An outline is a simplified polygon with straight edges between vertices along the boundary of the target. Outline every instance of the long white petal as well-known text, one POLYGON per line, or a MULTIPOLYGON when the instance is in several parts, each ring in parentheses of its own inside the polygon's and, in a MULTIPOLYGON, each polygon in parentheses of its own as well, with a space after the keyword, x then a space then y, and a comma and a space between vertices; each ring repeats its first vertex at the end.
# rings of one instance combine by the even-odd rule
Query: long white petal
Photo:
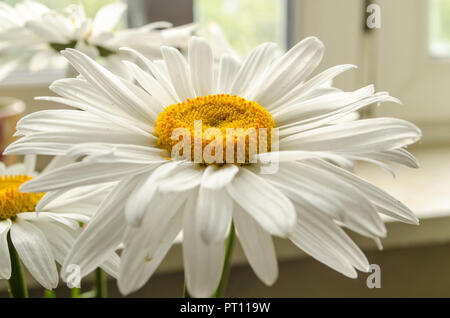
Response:
POLYGON ((200 186, 195 213, 196 226, 204 243, 208 244, 220 242, 225 238, 231 224, 233 205, 233 201, 227 192, 223 190, 211 190, 200 186))
POLYGON ((345 170, 325 162, 317 162, 316 164, 322 168, 332 173, 358 188, 367 198, 377 206, 383 208, 379 212, 412 224, 418 224, 418 219, 410 209, 401 202, 382 190, 356 175, 352 174, 345 170))
POLYGON ((126 222, 124 212, 124 205, 129 194, 137 184, 138 180, 130 178, 119 183, 115 189, 105 199, 99 210, 89 223, 85 230, 78 237, 64 263, 61 271, 63 279, 67 279, 67 267, 72 264, 80 266, 82 277, 86 276, 106 260, 112 252, 117 249, 122 240, 126 226, 126 222))
POLYGON ((141 69, 140 67, 133 63, 126 61, 123 62, 129 67, 137 81, 143 88, 164 106, 168 106, 179 102, 171 96, 168 92, 153 76, 146 72, 141 69))
POLYGON ((153 200, 158 188, 158 181, 164 178, 172 171, 176 169, 179 163, 173 161, 162 165, 149 174, 144 175, 135 188, 130 194, 125 207, 125 213, 126 219, 130 225, 139 226, 148 208, 150 203, 153 200))
POLYGON ((211 297, 218 286, 222 271, 224 258, 225 244, 225 237, 222 242, 206 245, 201 238, 199 229, 196 226, 197 223, 195 213, 195 197, 191 197, 186 203, 184 214, 183 231, 183 257, 186 280, 187 288, 190 294, 195 297, 211 297))
POLYGON ((252 99, 271 110, 270 105, 289 92, 306 79, 321 61, 323 55, 324 47, 321 41, 314 37, 310 37, 301 41, 280 58, 271 64, 270 68, 266 71, 252 99))
POLYGON ((217 167, 216 165, 210 165, 206 168, 201 181, 203 187, 212 190, 218 190, 224 187, 234 179, 235 175, 239 172, 239 168, 236 165, 230 164, 229 165, 225 165, 221 167, 217 167))
POLYGON ((276 53, 277 47, 274 43, 263 43, 252 50, 248 56, 244 61, 232 85, 231 94, 241 96, 245 98, 252 97, 251 95, 253 86, 257 84, 261 76, 266 70, 274 58, 276 53))
POLYGON ((97 162, 83 161, 84 162, 75 163, 62 168, 60 168, 39 176, 22 185, 20 189, 25 192, 45 192, 74 187, 97 184, 114 181, 116 181, 124 177, 144 172, 150 168, 142 164, 124 164, 119 161, 114 163, 107 163, 101 164, 97 162))
POLYGON ((101 8, 97 13, 94 19, 93 26, 93 36, 97 36, 103 32, 111 32, 120 20, 127 7, 125 3, 119 2, 115 2, 117 3, 112 3, 101 8))
POLYGON ((232 183, 228 184, 226 188, 233 199, 257 221, 265 230, 274 235, 286 237, 294 227, 296 219, 296 214, 293 206, 290 200, 281 192, 269 183, 260 177, 246 169, 241 169, 235 177, 232 183))
POLYGON ((221 56, 218 76, 217 93, 231 94, 232 86, 239 71, 241 67, 241 62, 232 56, 227 54, 221 56))
POLYGON ((122 294, 127 295, 143 286, 153 274, 167 253, 176 237, 181 232, 183 216, 181 208, 184 201, 172 195, 160 195, 159 199, 145 216, 140 227, 128 229, 133 232, 126 236, 128 237, 124 243, 124 249, 121 257, 122 259, 118 284, 122 294))
POLYGON ((334 66, 328 69, 315 76, 306 82, 300 84, 300 85, 278 100, 271 104, 271 109, 276 109, 281 106, 287 104, 291 103, 296 100, 300 99, 333 78, 345 71, 356 68, 356 65, 347 64, 334 66))
POLYGON ((69 60, 77 71, 90 83, 96 87, 101 92, 115 102, 115 104, 125 107, 137 118, 141 117, 146 119, 150 122, 154 124, 157 116, 140 98, 131 92, 123 82, 119 78, 84 54, 76 50, 71 49, 67 49, 60 53, 69 60))
POLYGON ((161 52, 163 56, 167 66, 171 82, 179 98, 183 101, 187 99, 196 97, 196 93, 192 84, 189 69, 186 61, 182 54, 178 50, 174 48, 168 47, 161 47, 161 52))
POLYGON ((260 225, 256 221, 237 205, 236 204, 233 214, 233 219, 239 239, 241 245, 250 265, 259 279, 260 279, 267 285, 272 285, 276 280, 278 276, 278 265, 274 246, 272 238, 270 234, 262 229, 260 225))
POLYGON ((0 279, 9 279, 11 275, 11 267, 9 250, 7 240, 7 236, 11 226, 11 222, 9 219, 4 221, 0 221, 0 279))
POLYGON ((213 54, 211 46, 209 45, 207 41, 198 37, 192 37, 189 41, 189 63, 192 83, 197 96, 205 96, 213 93, 214 86, 213 54))
MULTIPOLYGON (((57 225, 56 223, 50 222, 46 220, 37 219, 36 223, 43 232, 46 237, 48 242, 52 249, 52 251, 56 261, 60 264, 63 263, 68 253, 72 247, 75 240, 75 234, 77 230, 72 230, 62 225, 57 225)), ((82 232, 80 227, 77 232, 82 232)))
POLYGON ((421 131, 413 124, 403 120, 391 118, 374 118, 361 120, 323 127, 303 132, 284 138, 280 140, 280 149, 289 150, 294 150, 334 151, 343 153, 348 152, 356 153, 360 152, 379 151, 384 151, 408 145, 415 142, 421 138, 421 131))
POLYGON ((34 278, 45 288, 50 290, 57 287, 58 283, 58 274, 54 256, 48 241, 43 233, 40 229, 28 222, 17 218, 12 226, 10 231, 12 242, 17 251, 21 261, 34 278))
MULTIPOLYGON (((309 213, 305 212, 299 216, 295 230, 290 236, 292 242, 307 253, 321 262, 346 276, 356 279, 357 275, 354 266, 362 270, 367 271, 369 265, 367 260, 363 254, 359 249, 338 226, 331 221, 319 214, 314 214, 314 211, 309 211, 309 213)), ((302 211, 302 207, 299 207, 298 211, 302 211)))

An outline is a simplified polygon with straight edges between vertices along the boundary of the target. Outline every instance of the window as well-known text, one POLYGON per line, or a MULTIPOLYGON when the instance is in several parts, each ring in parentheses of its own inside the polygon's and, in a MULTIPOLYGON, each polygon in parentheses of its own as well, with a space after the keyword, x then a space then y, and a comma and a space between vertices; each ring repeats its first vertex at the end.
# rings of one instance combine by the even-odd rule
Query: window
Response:
POLYGON ((284 50, 287 45, 287 0, 194 0, 194 19, 202 28, 206 28, 210 23, 217 23, 224 31, 231 46, 239 53, 243 55, 256 46, 261 43, 270 41, 276 43, 284 50))
POLYGON ((450 0, 430 0, 430 50, 432 55, 438 57, 450 57, 450 0))

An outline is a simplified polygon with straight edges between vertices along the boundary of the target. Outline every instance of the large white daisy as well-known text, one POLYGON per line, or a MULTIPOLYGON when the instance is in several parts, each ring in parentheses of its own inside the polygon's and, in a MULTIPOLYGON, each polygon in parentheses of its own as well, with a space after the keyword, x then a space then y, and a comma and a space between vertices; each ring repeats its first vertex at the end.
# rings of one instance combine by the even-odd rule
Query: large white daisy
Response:
MULTIPOLYGON (((38 283, 47 289, 57 288, 59 278, 56 263, 62 264, 77 237, 82 231, 79 222, 87 223, 95 212, 98 205, 109 192, 111 185, 104 185, 95 189, 91 186, 72 189, 63 193, 48 193, 44 200, 44 193, 22 193, 18 189, 23 183, 39 175, 34 170, 34 156, 28 156, 26 162, 7 166, 0 162, 0 279, 10 279, 12 271, 10 257, 9 243, 13 245, 21 261, 38 283), (40 206, 40 213, 36 213, 36 206, 40 206)), ((116 277, 118 272, 119 264, 119 258, 116 253, 111 253, 102 265, 107 272, 116 277)), ((50 167, 55 167, 55 161, 50 167)))
POLYGON ((75 187, 119 181, 118 185, 103 202, 98 212, 76 242, 65 264, 79 264, 85 274, 97 266, 120 244, 124 243, 118 285, 124 295, 141 288, 152 275, 172 245, 176 236, 183 230, 183 255, 187 288, 194 297, 210 297, 219 283, 224 261, 225 240, 233 223, 243 249, 254 272, 267 285, 273 284, 279 274, 272 236, 287 238, 313 257, 348 277, 357 277, 356 270, 367 271, 370 263, 341 227, 377 240, 387 234, 379 213, 416 225, 419 221, 407 207, 380 189, 335 164, 346 165, 356 158, 384 165, 383 161, 391 161, 417 168, 416 160, 403 148, 421 138, 421 131, 411 123, 399 119, 387 118, 340 121, 348 114, 370 104, 396 100, 384 92, 376 93, 371 85, 349 93, 322 85, 354 65, 339 65, 308 79, 322 58, 324 46, 317 38, 311 37, 300 42, 282 56, 278 56, 276 45, 269 42, 256 47, 242 63, 229 55, 221 55, 219 69, 214 68, 212 47, 204 40, 195 37, 190 40, 188 61, 175 48, 161 47, 163 60, 154 62, 131 50, 146 68, 127 62, 139 85, 120 79, 79 51, 68 49, 62 53, 82 76, 78 78, 56 81, 50 88, 62 97, 41 98, 84 110, 53 110, 34 113, 22 119, 17 126, 17 134, 24 137, 8 147, 6 154, 28 153, 66 156, 83 160, 45 174, 26 183, 21 189, 28 192, 63 191, 75 187), (279 150, 259 154, 263 159, 280 163, 275 174, 260 174, 261 163, 250 163, 250 156, 241 164, 194 163, 189 156, 183 161, 167 157, 174 144, 169 135, 176 128, 193 129, 194 120, 202 120, 203 128, 254 127, 279 129, 279 150))
POLYGON ((52 65, 62 65, 59 51, 68 48, 75 48, 95 59, 100 57, 104 59, 109 69, 122 76, 127 75, 121 63, 122 55, 118 50, 122 45, 138 49, 150 58, 159 57, 159 48, 162 44, 183 48, 187 47, 187 41, 194 29, 194 25, 186 25, 174 28, 167 22, 159 22, 151 23, 142 27, 122 30, 115 30, 125 11, 127 6, 122 2, 113 3, 105 6, 98 11, 94 19, 88 18, 82 5, 71 5, 60 12, 53 10, 38 2, 28 0, 18 4, 14 7, 4 3, 0 3, 0 79, 27 62, 31 71, 38 71, 52 65))

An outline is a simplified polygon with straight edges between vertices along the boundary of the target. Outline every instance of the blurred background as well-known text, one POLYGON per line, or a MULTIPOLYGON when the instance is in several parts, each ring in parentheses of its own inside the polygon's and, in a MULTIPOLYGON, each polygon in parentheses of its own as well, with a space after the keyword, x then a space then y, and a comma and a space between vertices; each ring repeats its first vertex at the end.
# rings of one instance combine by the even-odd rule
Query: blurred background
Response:
MULTIPOLYGON (((280 261, 280 278, 272 288, 265 287, 254 275, 237 247, 227 295, 236 297, 450 297, 450 0, 219 0, 129 0, 127 18, 122 22, 123 26, 137 27, 152 21, 166 20, 176 25, 197 22, 201 29, 216 24, 221 27, 232 47, 242 56, 259 43, 269 41, 278 43, 281 48, 287 49, 306 36, 316 35, 325 43, 326 51, 318 72, 334 65, 350 63, 360 67, 340 76, 333 84, 341 89, 352 90, 373 83, 378 91, 386 91, 403 101, 403 105, 389 104, 373 105, 360 114, 364 117, 381 116, 399 117, 414 122, 423 130, 424 138, 409 150, 420 160, 421 168, 416 170, 395 166, 396 178, 377 168, 362 164, 356 166, 356 171, 408 205, 422 219, 419 227, 388 221, 388 237, 383 241, 384 251, 379 251, 373 242, 352 235, 366 253, 371 263, 381 267, 381 288, 368 288, 366 284, 367 274, 362 273, 356 281, 346 278, 307 256, 286 242, 277 240, 277 251, 280 261), (369 28, 367 22, 376 14, 377 27, 369 28)), ((34 96, 52 95, 47 86, 54 80, 64 77, 65 70, 52 69, 36 73, 18 70, 0 83, 0 104, 11 106, 4 98, 16 98, 15 106, 7 113, 0 112, 3 130, 8 129, 24 111, 21 101, 26 105, 26 113, 61 106, 33 100, 34 96)), ((132 296, 178 297, 183 284, 181 248, 174 246, 158 272, 142 290, 132 296)), ((89 15, 94 15, 98 8, 116 0, 40 0, 51 8, 60 9, 72 3, 83 3, 89 15)), ((115 283, 111 281, 110 296, 118 296, 115 283)), ((63 295, 69 292, 62 287, 57 293, 63 295)), ((6 293, 5 284, 0 286, 0 294, 6 293)), ((2 0, 11 5, 20 1, 2 0)))

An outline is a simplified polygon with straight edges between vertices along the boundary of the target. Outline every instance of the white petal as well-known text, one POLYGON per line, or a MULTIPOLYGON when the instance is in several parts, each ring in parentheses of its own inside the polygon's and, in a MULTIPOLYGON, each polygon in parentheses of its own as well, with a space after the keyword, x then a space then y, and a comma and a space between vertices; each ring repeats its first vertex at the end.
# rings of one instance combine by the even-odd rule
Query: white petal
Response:
POLYGON ((217 243, 223 241, 227 234, 231 223, 233 206, 233 202, 228 193, 224 190, 211 190, 200 186, 195 213, 196 227, 200 233, 200 235, 205 244, 217 243))
POLYGON ((231 94, 241 96, 245 98, 251 98, 252 88, 260 80, 260 76, 264 73, 272 61, 276 53, 277 47, 275 43, 263 43, 254 49, 244 61, 233 83, 231 90, 231 94))
POLYGON ((66 272, 67 266, 74 264, 80 266, 82 277, 86 276, 106 260, 112 252, 117 249, 122 240, 126 226, 126 222, 124 214, 124 206, 127 198, 130 192, 136 186, 137 180, 132 179, 126 179, 119 184, 108 196, 86 228, 77 239, 65 261, 61 272, 63 279, 67 279, 68 272, 66 272))
POLYGON ((212 50, 210 46, 207 41, 198 37, 192 37, 189 41, 189 63, 192 83, 195 90, 197 96, 204 96, 209 95, 213 93, 214 85, 213 56, 212 50))
POLYGON ((0 221, 0 279, 9 279, 11 275, 11 267, 9 249, 7 240, 7 236, 11 226, 11 222, 9 219, 4 221, 0 221))
POLYGON ((239 71, 241 67, 241 62, 232 56, 227 54, 221 56, 218 76, 217 93, 223 93, 227 94, 231 93, 232 86, 239 71))
POLYGON ((201 238, 199 229, 196 226, 197 223, 195 213, 195 198, 191 197, 186 203, 184 214, 183 233, 183 255, 186 283, 189 293, 194 297, 211 297, 218 286, 221 276, 223 266, 225 246, 225 237, 222 242, 206 245, 201 238))
POLYGON ((299 205, 297 211, 299 214, 296 230, 291 234, 290 238, 296 245, 315 258, 327 265, 347 276, 354 278, 356 274, 353 267, 363 271, 368 271, 369 265, 367 259, 362 252, 356 245, 339 226, 325 216, 310 209, 307 206, 299 205))
POLYGON ((239 239, 241 245, 250 265, 259 279, 260 279, 267 285, 272 285, 276 280, 278 276, 278 265, 274 246, 272 238, 270 234, 262 229, 260 225, 256 221, 237 205, 236 205, 233 214, 233 219, 239 239))
MULTIPOLYGON (((121 48, 121 50, 132 54, 140 61, 146 66, 156 79, 158 83, 162 86, 168 95, 177 103, 181 102, 181 100, 178 96, 173 86, 170 81, 168 73, 166 69, 163 72, 158 66, 158 61, 153 62, 148 59, 142 54, 134 49, 126 48, 121 48)), ((165 68, 165 62, 164 65, 165 68)))
POLYGON ((50 43, 59 43, 64 44, 70 42, 70 40, 61 33, 57 32, 57 30, 54 30, 43 23, 42 22, 42 21, 35 20, 33 21, 27 21, 26 24, 26 28, 30 30, 36 34, 42 37, 47 41, 50 43))
POLYGON ((289 199, 284 194, 260 177, 246 169, 241 169, 235 177, 232 183, 228 184, 226 188, 235 201, 255 219, 265 230, 274 235, 285 237, 288 235, 295 225, 296 219, 296 214, 293 206, 289 199))
POLYGON ((412 224, 418 224, 418 220, 412 211, 401 202, 390 195, 381 189, 375 186, 363 179, 343 169, 334 166, 325 162, 317 162, 316 164, 322 168, 338 176, 358 188, 372 202, 377 206, 383 208, 379 212, 412 224))
POLYGON ((129 67, 137 81, 143 88, 164 106, 167 106, 178 103, 178 101, 172 97, 168 91, 151 75, 143 70, 135 64, 127 61, 123 62, 129 67))
POLYGON ((165 178, 159 180, 158 183, 159 190, 162 192, 180 192, 188 190, 197 187, 202 181, 202 177, 204 168, 190 163, 185 163, 177 166, 175 170, 170 172, 170 174, 165 178))
POLYGON ((114 252, 110 254, 110 255, 100 266, 101 270, 102 269, 108 274, 117 280, 119 276, 120 266, 120 257, 114 252))
POLYGON ((379 151, 384 151, 399 147, 405 146, 415 142, 421 138, 421 131, 413 124, 403 120, 392 118, 375 118, 361 120, 323 127, 289 136, 280 140, 280 149, 290 149, 323 151, 335 151, 343 153, 348 152, 356 153, 360 152, 379 151))
POLYGON ((52 249, 52 251, 56 261, 60 264, 63 263, 68 253, 72 247, 75 240, 75 235, 76 231, 81 232, 81 227, 76 230, 71 230, 64 226, 58 225, 54 223, 47 221, 39 220, 39 218, 36 222, 45 235, 52 249))
POLYGON ((112 181, 116 181, 124 177, 137 174, 150 168, 140 164, 127 164, 119 162, 113 163, 106 163, 102 164, 88 161, 83 161, 60 168, 39 176, 22 185, 19 189, 24 192, 45 192, 74 187, 103 183, 112 181))
POLYGON ((103 32, 111 32, 120 20, 127 7, 125 3, 119 2, 115 2, 117 3, 112 3, 101 8, 97 13, 94 20, 93 25, 94 37, 103 32))
POLYGON ((323 193, 324 198, 339 202, 343 209, 343 213, 339 213, 342 217, 337 219, 347 227, 360 234, 369 237, 384 237, 386 234, 386 228, 375 208, 368 198, 356 187, 335 175, 332 174, 309 163, 286 163, 282 165, 276 175, 264 175, 264 178, 269 179, 272 184, 276 184, 284 193, 298 202, 309 201, 309 198, 305 195, 312 189, 323 193))
POLYGON ((306 79, 321 61, 323 55, 324 47, 322 43, 316 37, 310 37, 303 40, 292 48, 280 58, 272 64, 261 79, 260 84, 255 93, 252 99, 264 106, 270 109, 270 105, 289 92, 306 79))
POLYGON ((300 99, 322 85, 326 82, 340 74, 348 70, 356 68, 356 66, 348 64, 334 66, 328 69, 315 76, 306 82, 301 84, 297 87, 281 98, 270 105, 271 109, 275 109, 285 104, 291 103, 296 100, 300 99))
POLYGON ((127 107, 133 116, 137 118, 144 118, 154 124, 156 120, 157 116, 139 97, 132 93, 122 81, 122 80, 81 52, 71 49, 67 49, 60 53, 69 60, 77 71, 90 83, 106 96, 115 102, 115 104, 123 107, 127 107))
POLYGON ((28 222, 17 218, 12 226, 10 231, 12 242, 17 251, 21 261, 34 278, 45 288, 50 290, 57 287, 58 281, 58 274, 54 256, 48 241, 43 233, 40 229, 28 222))
POLYGON ((57 94, 65 98, 61 99, 38 97, 35 99, 39 100, 45 100, 63 103, 69 106, 84 110, 101 118, 112 122, 121 127, 130 129, 138 132, 143 130, 148 131, 152 126, 140 117, 133 116, 133 112, 128 105, 117 104, 113 99, 102 93, 93 85, 81 77, 76 78, 69 78, 57 80, 51 84, 50 89, 57 94))
POLYGON ((174 48, 168 47, 161 47, 161 52, 163 56, 167 66, 171 82, 179 98, 183 101, 187 99, 196 97, 195 91, 192 84, 188 66, 186 61, 182 54, 178 50, 174 48))
POLYGON ((212 190, 218 190, 224 187, 234 179, 235 175, 239 172, 239 168, 234 164, 230 164, 219 167, 215 165, 210 165, 206 168, 202 178, 202 187, 212 190))
POLYGON ((165 256, 172 245, 174 240, 181 230, 183 217, 180 208, 185 201, 173 195, 160 196, 160 198, 145 216, 139 229, 131 229, 132 233, 126 236, 129 238, 125 241, 122 257, 119 280, 118 282, 121 293, 126 295, 141 288, 151 277, 165 256))
POLYGON ((174 161, 171 161, 159 167, 152 172, 142 176, 136 186, 130 194, 125 207, 125 212, 126 218, 129 224, 137 227, 141 222, 148 208, 151 201, 154 200, 154 197, 158 188, 158 181, 163 178, 164 178, 172 171, 176 169, 179 163, 174 161))
POLYGON ((279 126, 280 130, 280 136, 284 136, 313 129, 330 124, 348 123, 347 117, 353 114, 360 109, 374 103, 389 102, 399 103, 399 100, 390 96, 386 92, 373 93, 371 85, 350 93, 342 93, 328 94, 313 101, 308 101, 289 107, 283 108, 283 113, 272 113, 275 119, 278 124, 285 119, 286 125, 279 126), (307 104, 308 108, 316 111, 316 106, 319 110, 319 115, 311 117, 309 116, 304 116, 304 109, 307 104), (342 94, 340 98, 335 98, 335 94, 342 94), (328 99, 327 104, 321 99, 328 99), (302 117, 302 120, 298 121, 298 116, 302 117), (364 98, 363 94, 367 94, 364 98))

